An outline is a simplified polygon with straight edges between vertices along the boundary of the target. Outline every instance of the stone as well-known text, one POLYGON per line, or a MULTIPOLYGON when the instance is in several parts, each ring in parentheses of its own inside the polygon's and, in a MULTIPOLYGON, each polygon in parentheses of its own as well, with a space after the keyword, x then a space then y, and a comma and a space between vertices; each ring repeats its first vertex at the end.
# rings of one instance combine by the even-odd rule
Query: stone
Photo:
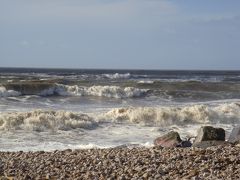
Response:
POLYGON ((160 174, 156 174, 154 178, 157 179, 161 179, 161 175, 160 174))
POLYGON ((191 147, 192 145, 191 141, 187 140, 188 141, 183 141, 176 147, 191 147))
POLYGON ((231 133, 230 134, 228 141, 228 142, 233 143, 240 143, 240 125, 239 125, 235 127, 234 127, 231 133))
POLYGON ((205 126, 201 127, 198 131, 198 132, 197 136, 193 144, 198 143, 204 141, 225 141, 225 130, 221 128, 215 128, 211 126, 205 126))
POLYGON ((31 180, 32 179, 31 176, 30 177, 27 173, 24 177, 24 180, 31 180))
POLYGON ((224 146, 227 145, 231 144, 226 141, 203 141, 201 142, 194 142, 192 146, 192 147, 203 148, 207 148, 213 146, 217 146, 222 145, 224 146))
POLYGON ((145 173, 141 176, 146 179, 150 176, 149 175, 148 172, 145 173))
POLYGON ((154 140, 154 144, 155 146, 170 147, 175 147, 179 146, 182 141, 179 134, 177 132, 173 131, 170 132, 162 136, 157 138, 154 140))

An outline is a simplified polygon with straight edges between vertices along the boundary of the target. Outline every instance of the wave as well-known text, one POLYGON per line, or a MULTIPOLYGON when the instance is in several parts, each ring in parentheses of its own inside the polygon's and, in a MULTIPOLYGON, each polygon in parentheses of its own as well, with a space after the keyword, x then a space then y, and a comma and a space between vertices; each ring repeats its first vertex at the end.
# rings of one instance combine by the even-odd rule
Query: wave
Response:
POLYGON ((7 90, 5 87, 1 86, 0 87, 0 97, 14 97, 19 96, 22 94, 20 92, 12 90, 7 90))
POLYGON ((198 91, 217 92, 223 91, 228 92, 239 92, 240 88, 240 84, 239 83, 235 83, 217 82, 209 82, 193 81, 189 80, 185 81, 172 81, 174 82, 169 81, 153 80, 155 81, 151 84, 146 84, 146 87, 148 87, 152 89, 160 89, 164 91, 198 91))
POLYGON ((80 114, 67 111, 54 111, 35 110, 35 111, 27 112, 23 112, 1 113, 0 116, 0 130, 29 130, 36 131, 57 130, 67 130, 79 128, 87 129, 91 129, 95 128, 98 124, 97 122, 92 119, 92 118, 85 114, 80 114))
POLYGON ((95 96, 99 97, 118 98, 129 98, 140 97, 145 96, 148 91, 147 89, 141 89, 132 87, 110 86, 99 86, 101 85, 96 86, 92 86, 88 87, 89 86, 68 85, 58 84, 52 83, 54 84, 48 83, 43 83, 35 84, 28 83, 24 84, 13 84, 15 85, 8 84, 7 88, 10 90, 8 90, 3 86, 0 87, 0 97, 18 96, 23 95, 32 95, 49 96, 53 95, 66 96, 95 96))
POLYGON ((140 107, 116 108, 109 111, 99 116, 99 120, 113 120, 119 122, 128 122, 145 125, 156 126, 181 125, 189 124, 193 123, 230 123, 234 124, 236 123, 240 123, 240 103, 228 103, 215 106, 203 105, 204 104, 198 105, 192 105, 181 107, 140 107))
POLYGON ((8 91, 14 91, 18 92, 22 95, 38 95, 41 91, 54 87, 55 85, 58 81, 53 80, 44 82, 45 81, 38 81, 32 80, 28 81, 24 80, 24 81, 15 82, 11 83, 2 84, 3 89, 6 89, 8 91))
POLYGON ((191 81, 181 82, 168 82, 156 80, 146 79, 141 79, 137 81, 130 80, 126 81, 116 81, 109 83, 108 80, 101 81, 96 78, 94 82, 89 80, 83 81, 73 80, 75 81, 65 80, 54 80, 38 81, 32 80, 24 82, 15 82, 2 84, 3 87, 5 87, 4 92, 2 89, 1 96, 3 97, 7 96, 22 95, 38 95, 47 96, 51 95, 70 96, 96 96, 100 97, 121 98, 143 97, 147 94, 149 96, 159 97, 163 99, 172 100, 184 100, 188 101, 197 100, 204 100, 204 101, 220 99, 236 99, 240 98, 240 83, 234 83, 222 82, 220 83, 191 81))
POLYGON ((69 130, 79 128, 88 130, 96 128, 101 123, 130 123, 144 126, 165 127, 175 125, 183 126, 191 124, 236 124, 240 123, 240 103, 225 103, 215 106, 211 106, 202 104, 198 105, 190 105, 182 107, 137 107, 115 108, 103 113, 102 112, 85 114, 67 111, 56 111, 38 110, 27 112, 8 112, 0 113, 0 130, 19 130, 42 131, 69 130))
POLYGON ((102 74, 102 77, 110 79, 129 79, 131 76, 131 74, 129 73, 122 74, 116 73, 114 74, 102 74))
POLYGON ((141 80, 136 83, 143 84, 153 84, 155 82, 151 80, 141 80))
POLYGON ((62 96, 96 96, 100 97, 117 98, 127 98, 140 97, 145 95, 147 91, 146 89, 140 89, 132 87, 109 86, 92 86, 88 87, 73 85, 73 86, 58 84, 57 86, 50 88, 41 92, 40 94, 44 96, 46 96, 56 94, 62 96))

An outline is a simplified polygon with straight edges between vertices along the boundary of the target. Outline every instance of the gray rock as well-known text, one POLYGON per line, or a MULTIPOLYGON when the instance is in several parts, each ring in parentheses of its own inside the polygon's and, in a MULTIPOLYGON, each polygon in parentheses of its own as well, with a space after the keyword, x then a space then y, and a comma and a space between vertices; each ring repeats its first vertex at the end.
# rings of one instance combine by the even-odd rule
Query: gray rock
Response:
POLYGON ((191 147, 192 145, 191 141, 187 140, 188 141, 183 141, 177 146, 180 147, 191 147))
POLYGON ((235 127, 234 127, 231 133, 230 134, 230 138, 229 136, 228 142, 235 143, 239 143, 240 141, 240 125, 239 125, 235 127))
POLYGON ((154 140, 154 144, 155 146, 170 147, 175 147, 179 146, 182 141, 179 134, 177 132, 173 131, 170 132, 162 136, 157 138, 154 140))
POLYGON ((201 127, 198 131, 198 132, 197 136, 194 142, 194 144, 197 143, 204 141, 225 141, 225 130, 221 128, 215 128, 211 126, 205 126, 201 127))
POLYGON ((224 141, 203 141, 201 142, 197 142, 193 143, 192 147, 205 148, 212 147, 210 146, 214 146, 225 145, 223 146, 228 145, 231 143, 224 141))

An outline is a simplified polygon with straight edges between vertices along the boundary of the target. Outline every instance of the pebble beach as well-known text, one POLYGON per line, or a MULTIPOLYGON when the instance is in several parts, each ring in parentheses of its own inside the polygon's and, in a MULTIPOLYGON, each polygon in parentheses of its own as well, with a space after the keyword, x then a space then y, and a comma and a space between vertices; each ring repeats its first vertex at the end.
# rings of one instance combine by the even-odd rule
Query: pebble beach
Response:
POLYGON ((136 179, 219 179, 240 179, 240 158, 239 154, 240 150, 240 145, 226 145, 224 146, 215 146, 204 149, 191 147, 192 148, 174 148, 152 147, 153 148, 140 147, 128 148, 124 147, 104 149, 88 149, 74 150, 68 149, 63 151, 43 152, 45 151, 31 152, 0 152, 0 177, 7 179, 81 179, 136 179))

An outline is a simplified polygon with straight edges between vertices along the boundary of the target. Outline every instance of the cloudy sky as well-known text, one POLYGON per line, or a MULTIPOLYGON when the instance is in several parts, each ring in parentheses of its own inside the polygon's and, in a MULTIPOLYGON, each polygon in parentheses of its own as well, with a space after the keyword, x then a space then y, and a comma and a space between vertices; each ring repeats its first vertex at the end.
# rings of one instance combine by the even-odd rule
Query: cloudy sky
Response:
POLYGON ((0 0, 0 67, 39 67, 84 68, 99 68, 156 69, 235 69, 240 70, 240 0, 0 0))

